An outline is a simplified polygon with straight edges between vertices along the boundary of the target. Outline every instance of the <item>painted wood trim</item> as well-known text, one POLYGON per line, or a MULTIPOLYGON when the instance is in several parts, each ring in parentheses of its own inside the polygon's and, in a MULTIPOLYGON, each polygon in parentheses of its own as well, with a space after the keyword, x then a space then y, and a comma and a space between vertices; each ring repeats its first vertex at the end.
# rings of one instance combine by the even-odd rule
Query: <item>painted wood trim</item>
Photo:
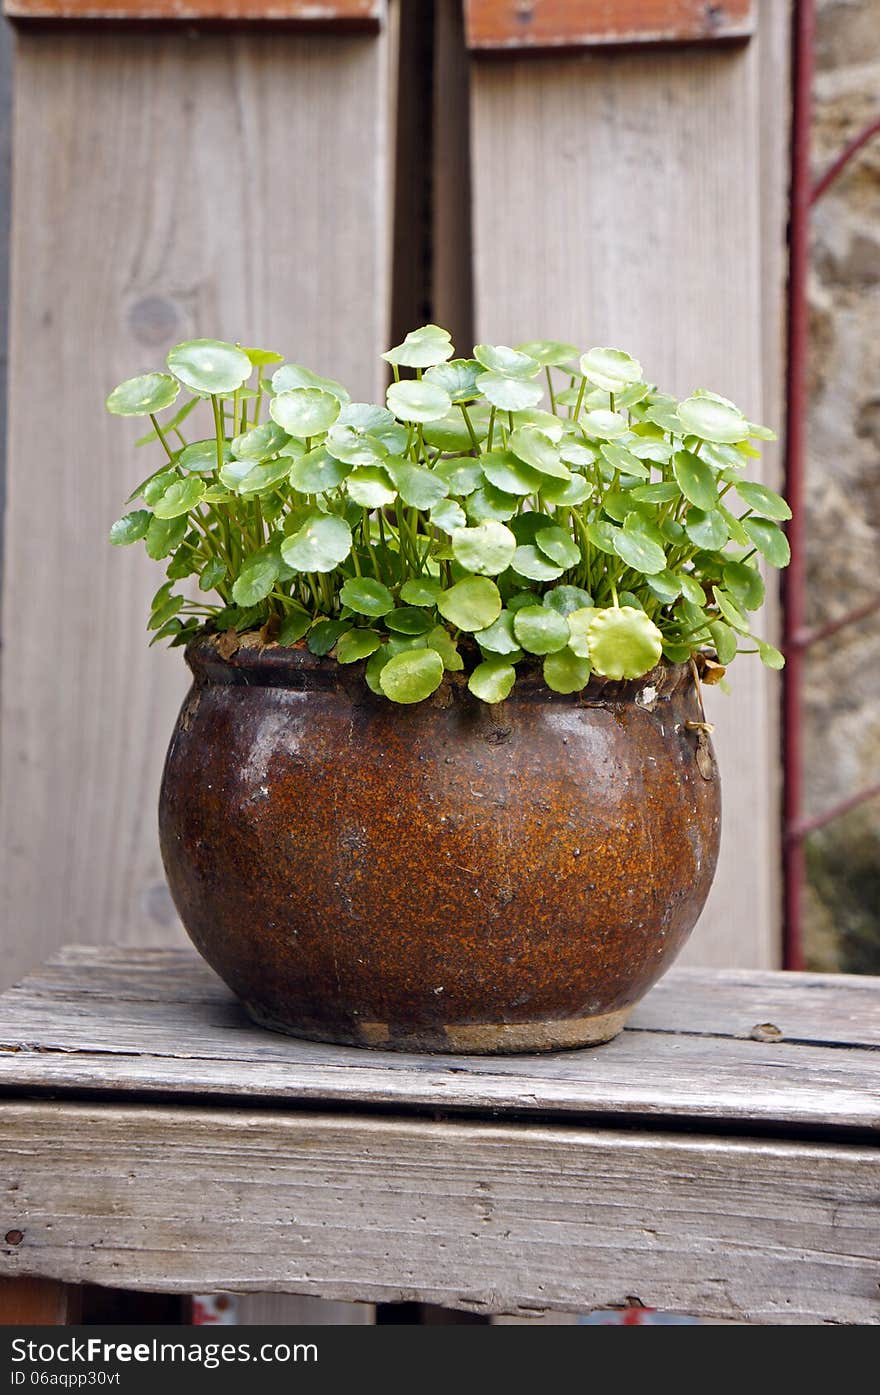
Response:
MULTIPOLYGON (((65 1284, 46 1278, 0 1278, 0 1326, 45 1326, 68 1325, 79 1321, 81 1314, 81 1291, 79 1287, 65 1284)), ((15 1232, 7 1232, 4 1244, 9 1244, 8 1235, 15 1232)))
POLYGON ((324 3, 314 3, 310 0, 4 0, 4 14, 12 21, 112 22, 123 21, 184 23, 229 21, 245 23, 267 21, 308 29, 333 30, 378 30, 384 14, 384 0, 328 0, 324 3))
POLYGON ((748 40, 755 30, 755 0, 725 0, 711 5, 702 0, 616 0, 612 5, 605 0, 464 0, 467 46, 474 52, 571 49, 625 45, 711 43, 748 40))
POLYGON ((0 1106, 0 1174, 11 1183, 0 1192, 0 1235, 14 1226, 24 1232, 21 1244, 0 1248, 0 1275, 86 1281, 160 1291, 296 1292, 335 1300, 418 1301, 482 1312, 582 1311, 634 1301, 669 1311, 758 1323, 874 1323, 880 1319, 880 1233, 875 1222, 880 1152, 871 1148, 568 1127, 418 1120, 268 1110, 123 1107, 13 1102, 0 1106))

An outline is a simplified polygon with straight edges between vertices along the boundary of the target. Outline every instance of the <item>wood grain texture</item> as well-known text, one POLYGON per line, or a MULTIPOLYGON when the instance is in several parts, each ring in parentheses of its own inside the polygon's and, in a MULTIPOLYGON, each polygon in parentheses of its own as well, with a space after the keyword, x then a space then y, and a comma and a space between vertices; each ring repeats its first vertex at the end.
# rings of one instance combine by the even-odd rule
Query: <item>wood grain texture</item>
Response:
MULTIPOLYGON (((771 63, 788 41, 788 6, 763 6, 756 39, 744 49, 575 56, 534 63, 520 57, 473 65, 471 117, 474 205, 476 327, 479 339, 512 344, 536 337, 561 337, 582 344, 620 344, 638 356, 654 380, 681 395, 700 385, 722 391, 742 403, 752 420, 779 413, 780 347, 784 326, 782 286, 787 171, 778 127, 787 101, 786 74, 771 63)), ((751 658, 742 658, 731 673, 732 696, 710 695, 724 795, 721 859, 714 889, 686 954, 688 962, 771 967, 779 962, 777 680, 751 658)), ((759 622, 772 640, 777 623, 773 604, 759 622)))
POLYGON ((77 1287, 42 1278, 0 1278, 0 1326, 32 1326, 67 1325, 80 1320, 80 1293, 77 1287))
POLYGON ((673 969, 636 1010, 622 1036, 600 1048, 531 1057, 464 1057, 422 1056, 319 1045, 253 1028, 226 988, 196 956, 186 951, 84 948, 67 950, 32 979, 0 996, 0 1092, 39 1091, 241 1099, 442 1111, 487 1110, 516 1115, 689 1122, 784 1133, 793 1127, 822 1136, 880 1129, 880 980, 860 977, 673 969))
POLYGON ((25 1237, 15 1248, 0 1246, 0 1274, 45 1276, 167 1291, 291 1291, 338 1300, 422 1301, 486 1312, 614 1306, 634 1297, 650 1306, 714 1317, 777 1323, 880 1321, 880 1230, 877 1225, 878 1153, 875 1149, 553 1127, 217 1109, 6 1103, 0 1107, 0 1162, 13 1187, 0 1197, 0 1233, 16 1225, 25 1237))
POLYGON ((612 5, 606 0, 491 0, 464 0, 468 47, 478 52, 506 51, 531 48, 536 50, 662 43, 704 43, 747 39, 754 32, 756 0, 726 0, 708 5, 704 0, 616 0, 612 5))
POLYGON ((156 833, 156 806, 161 763, 187 679, 181 653, 147 649, 144 623, 149 600, 163 573, 137 549, 111 550, 105 537, 128 492, 151 466, 132 446, 139 425, 105 417, 102 401, 114 382, 160 363, 170 343, 199 333, 266 344, 345 380, 358 397, 382 390, 379 353, 387 341, 387 83, 385 37, 193 36, 26 31, 17 36, 8 497, 3 602, 2 711, 0 715, 0 883, 3 897, 1 982, 10 981, 66 938, 171 943, 183 939, 162 876, 156 833), (47 382, 62 446, 47 446, 45 410, 47 382))
POLYGON ((322 4, 309 0, 4 0, 3 12, 14 21, 51 20, 68 22, 133 20, 150 22, 237 21, 270 21, 308 29, 377 30, 382 19, 383 0, 325 0, 322 4))

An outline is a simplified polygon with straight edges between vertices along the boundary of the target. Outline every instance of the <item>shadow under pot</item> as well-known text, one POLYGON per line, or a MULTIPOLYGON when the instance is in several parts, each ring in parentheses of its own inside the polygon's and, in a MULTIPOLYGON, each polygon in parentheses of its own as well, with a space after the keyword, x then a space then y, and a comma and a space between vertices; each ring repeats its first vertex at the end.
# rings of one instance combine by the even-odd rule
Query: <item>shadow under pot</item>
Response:
POLYGON ((223 658, 216 638, 194 640, 186 654, 195 681, 180 713, 167 757, 160 800, 160 841, 171 893, 192 941, 258 1024, 304 1038, 360 1046, 435 1052, 533 1052, 605 1042, 620 1032, 630 1010, 674 960, 701 912, 717 865, 721 791, 691 669, 664 663, 635 682, 594 679, 579 695, 559 696, 525 674, 503 704, 487 707, 456 683, 414 707, 395 706, 367 689, 361 669, 243 636, 238 652, 223 658))

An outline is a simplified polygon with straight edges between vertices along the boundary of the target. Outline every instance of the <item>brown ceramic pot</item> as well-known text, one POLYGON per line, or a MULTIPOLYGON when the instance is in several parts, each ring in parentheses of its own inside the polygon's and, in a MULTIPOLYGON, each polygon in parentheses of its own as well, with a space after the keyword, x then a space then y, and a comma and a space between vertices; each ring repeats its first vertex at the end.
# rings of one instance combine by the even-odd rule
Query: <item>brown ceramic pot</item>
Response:
POLYGON ((186 654, 195 679, 177 723, 165 767, 160 806, 161 845, 172 895, 193 942, 258 1023, 302 1037, 374 1047, 457 1052, 534 1051, 599 1043, 619 1033, 630 1009, 673 961, 701 911, 714 874, 719 839, 720 795, 716 768, 701 716, 689 668, 663 665, 636 682, 595 680, 579 696, 561 697, 526 675, 503 705, 487 708, 457 684, 414 707, 395 706, 368 691, 361 671, 247 637, 234 655, 223 659, 217 640, 196 641, 186 654))

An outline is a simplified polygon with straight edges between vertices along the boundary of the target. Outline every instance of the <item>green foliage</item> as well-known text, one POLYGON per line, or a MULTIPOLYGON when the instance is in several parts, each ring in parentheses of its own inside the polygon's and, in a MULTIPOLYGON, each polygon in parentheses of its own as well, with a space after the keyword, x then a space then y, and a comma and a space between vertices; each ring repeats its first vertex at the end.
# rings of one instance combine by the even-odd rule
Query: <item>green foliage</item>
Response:
POLYGON ((503 702, 522 668, 538 672, 555 693, 578 693, 594 673, 613 679, 641 677, 662 659, 681 663, 703 649, 726 665, 743 649, 774 669, 784 662, 778 651, 752 634, 750 616, 764 601, 760 564, 786 566, 788 505, 766 485, 743 478, 760 442, 773 436, 721 396, 701 389, 680 404, 645 380, 639 362, 621 350, 538 341, 517 346, 477 345, 472 357, 457 359, 447 331, 427 324, 384 355, 394 374, 384 405, 354 402, 342 384, 271 352, 203 339, 178 345, 168 354, 167 371, 149 372, 118 385, 106 402, 113 415, 149 417, 152 428, 137 444, 158 446, 164 457, 128 498, 130 509, 110 529, 114 546, 143 542, 150 557, 165 562, 167 579, 154 600, 148 625, 155 638, 182 645, 201 631, 271 627, 280 644, 302 644, 343 664, 362 663, 368 687, 398 704, 419 703, 455 672, 484 703, 503 702))

